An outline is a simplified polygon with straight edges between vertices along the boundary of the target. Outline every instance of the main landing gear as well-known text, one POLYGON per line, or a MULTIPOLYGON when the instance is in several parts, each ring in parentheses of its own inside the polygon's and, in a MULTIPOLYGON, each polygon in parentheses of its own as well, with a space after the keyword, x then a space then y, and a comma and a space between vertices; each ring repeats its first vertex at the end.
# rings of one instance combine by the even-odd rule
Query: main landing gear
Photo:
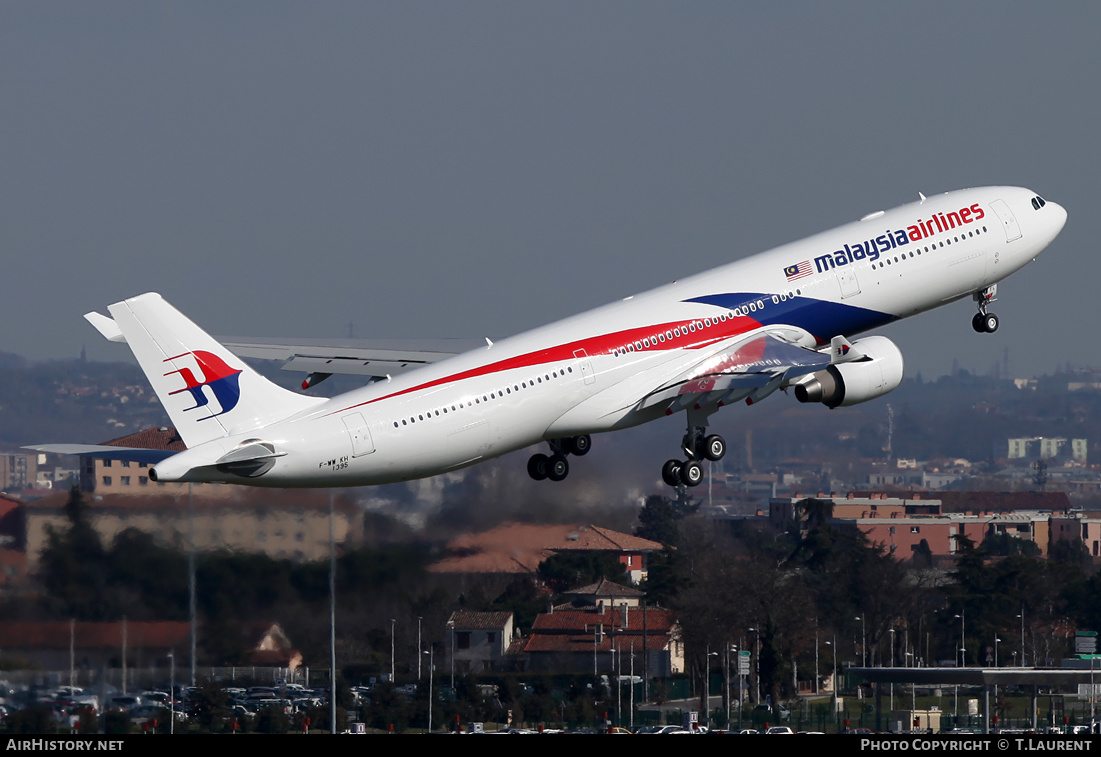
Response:
POLYGON ((567 455, 583 456, 589 452, 592 443, 589 435, 550 440, 551 455, 537 453, 530 458, 527 466, 528 474, 536 481, 547 479, 554 481, 562 481, 567 477, 569 470, 567 455))
POLYGON ((706 435, 706 426, 692 425, 690 420, 689 429, 682 441, 682 446, 687 456, 687 460, 683 461, 671 459, 662 466, 662 478, 665 483, 674 487, 682 485, 692 487, 699 485, 703 479, 703 468, 700 460, 720 461, 725 455, 727 447, 724 438, 718 434, 706 435))
POLYGON ((972 295, 978 306, 979 312, 973 317, 972 322, 973 329, 979 333, 993 333, 998 329, 999 319, 995 314, 986 312, 988 304, 996 300, 997 285, 995 284, 972 295))

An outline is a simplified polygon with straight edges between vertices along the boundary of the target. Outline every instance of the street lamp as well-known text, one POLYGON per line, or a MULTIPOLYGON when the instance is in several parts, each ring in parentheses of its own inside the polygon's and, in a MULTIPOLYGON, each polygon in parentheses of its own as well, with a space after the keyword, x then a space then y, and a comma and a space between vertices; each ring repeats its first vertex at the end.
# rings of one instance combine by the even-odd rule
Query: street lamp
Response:
POLYGON ((726 643, 724 653, 724 693, 727 729, 731 727, 730 723, 731 707, 730 674, 730 655, 732 651, 737 652, 737 646, 730 643, 726 643))
MULTIPOLYGON (((434 651, 434 646, 430 643, 428 651, 422 650, 421 654, 427 654, 430 656, 429 667, 429 692, 428 715, 428 725, 427 732, 431 734, 432 728, 433 698, 434 651)), ((418 654, 418 669, 420 665, 420 657, 418 654)))
MULTIPOLYGON (((916 712, 916 683, 912 682, 911 681, 912 706, 912 710, 916 712)), ((916 658, 914 654, 910 652, 905 652, 904 655, 911 658, 909 664, 915 666, 916 666, 916 658)))
POLYGON ((814 686, 814 691, 815 695, 819 695, 819 633, 818 620, 816 616, 815 623, 815 663, 814 686))
POLYGON ((960 667, 962 668, 966 666, 965 659, 965 610, 961 609, 961 613, 953 616, 955 618, 959 618, 961 621, 961 632, 960 655, 960 667))
POLYGON ((1020 619, 1021 651, 1021 665, 1022 667, 1026 666, 1025 651, 1025 624, 1024 607, 1022 602, 1021 613, 1016 616, 1020 619))
POLYGON ((169 650, 168 657, 170 664, 170 690, 169 694, 170 710, 170 734, 174 734, 174 724, 175 720, 174 709, 174 698, 175 694, 174 683, 174 650, 169 650))
POLYGON ((754 627, 752 628, 747 628, 747 632, 754 634, 754 648, 753 652, 754 662, 755 702, 758 706, 760 702, 759 661, 760 644, 759 643, 759 629, 754 627))
POLYGON ((454 680, 455 662, 455 625, 453 620, 450 620, 446 623, 451 639, 450 672, 450 686, 452 691, 452 695, 454 695, 455 684, 454 680))
POLYGON ((862 630, 861 643, 862 667, 867 667, 866 644, 866 638, 865 621, 864 616, 859 616, 853 619, 860 621, 862 630))
POLYGON ((392 685, 395 683, 395 635, 396 619, 390 619, 391 627, 391 662, 390 681, 392 685))
MULTIPOLYGON (((894 668, 894 653, 895 629, 889 627, 888 632, 890 635, 890 667, 894 668)), ((894 710, 894 703, 893 690, 894 682, 892 681, 889 688, 890 694, 890 709, 892 713, 894 710)))
POLYGON ((710 705, 710 669, 711 657, 719 658, 719 653, 710 651, 709 642, 705 647, 705 667, 703 684, 702 689, 704 706, 702 715, 704 719, 702 725, 706 725, 710 728, 710 714, 711 710, 710 705))

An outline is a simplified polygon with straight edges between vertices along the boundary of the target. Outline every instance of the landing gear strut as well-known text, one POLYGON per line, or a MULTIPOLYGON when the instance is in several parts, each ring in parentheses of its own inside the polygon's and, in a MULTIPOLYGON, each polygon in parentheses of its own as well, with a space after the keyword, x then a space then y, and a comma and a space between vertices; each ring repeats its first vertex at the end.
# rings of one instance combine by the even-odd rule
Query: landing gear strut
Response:
POLYGON ((987 308, 990 302, 996 301, 997 285, 995 284, 972 295, 978 306, 979 312, 972 318, 972 328, 979 333, 994 333, 999 327, 999 318, 994 313, 988 313, 987 308))
POLYGON ((527 468, 529 476, 537 481, 547 479, 554 481, 564 480, 568 476, 569 470, 567 455, 583 456, 589 452, 592 443, 589 434, 561 439, 550 440, 551 455, 538 453, 529 458, 527 468))
POLYGON ((718 434, 706 435, 705 417, 696 417, 690 412, 688 429, 682 441, 682 447, 687 457, 685 461, 673 459, 666 462, 662 468, 662 478, 665 483, 674 487, 682 485, 692 487, 699 485, 703 479, 703 471, 701 460, 719 461, 725 456, 727 447, 724 438, 718 434))

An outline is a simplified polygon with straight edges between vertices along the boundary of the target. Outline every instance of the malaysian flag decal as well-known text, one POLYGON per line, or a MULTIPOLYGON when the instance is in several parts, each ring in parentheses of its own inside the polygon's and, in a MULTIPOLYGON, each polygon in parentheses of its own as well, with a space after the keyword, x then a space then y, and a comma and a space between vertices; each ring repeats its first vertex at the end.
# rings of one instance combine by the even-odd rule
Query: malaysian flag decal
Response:
POLYGON ((806 260, 794 265, 788 266, 783 270, 788 281, 793 281, 809 275, 814 271, 810 260, 806 260))

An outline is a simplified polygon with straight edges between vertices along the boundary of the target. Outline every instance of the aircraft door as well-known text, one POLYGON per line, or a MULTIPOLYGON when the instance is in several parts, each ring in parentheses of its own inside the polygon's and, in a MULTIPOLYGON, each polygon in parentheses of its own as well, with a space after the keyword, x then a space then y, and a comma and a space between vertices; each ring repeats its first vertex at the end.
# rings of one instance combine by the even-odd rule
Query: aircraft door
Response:
POLYGON ((991 202, 991 207, 1000 220, 1005 233, 1007 242, 1011 242, 1021 237, 1022 235, 1018 222, 1006 202, 1000 199, 991 202))
POLYGON ((372 438, 368 427, 362 415, 357 412, 343 416, 342 420, 349 435, 352 447, 352 458, 357 457, 371 453, 375 451, 372 438))
POLYGON ((578 362, 578 366, 583 378, 584 384, 589 385, 594 384, 596 380, 595 373, 588 355, 584 349, 574 351, 574 355, 578 362))
POLYGON ((838 269, 837 277, 841 291, 841 295, 843 299, 860 294, 860 287, 856 276, 856 272, 853 266, 847 266, 842 268, 838 269))

